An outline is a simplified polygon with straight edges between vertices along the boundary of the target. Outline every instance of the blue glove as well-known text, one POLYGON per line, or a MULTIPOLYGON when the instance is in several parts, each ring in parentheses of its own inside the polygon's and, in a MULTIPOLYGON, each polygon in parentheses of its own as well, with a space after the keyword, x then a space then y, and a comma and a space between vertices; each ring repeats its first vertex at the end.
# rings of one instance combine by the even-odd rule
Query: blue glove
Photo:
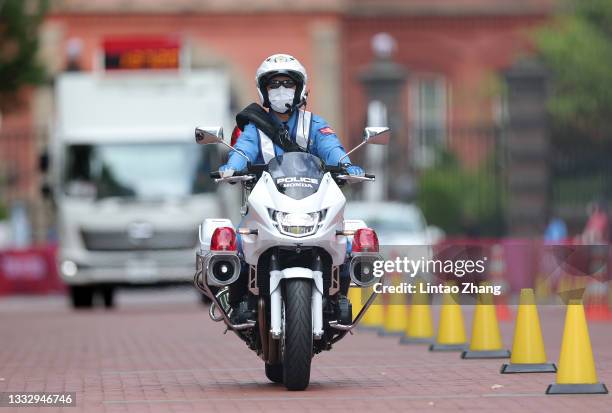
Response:
POLYGON ((235 171, 234 168, 229 165, 225 164, 226 165, 221 165, 218 169, 219 174, 220 172, 221 177, 229 177, 233 175, 235 171))
POLYGON ((347 165, 346 168, 347 173, 352 176, 364 176, 365 174, 364 170, 360 167, 356 165, 347 165))

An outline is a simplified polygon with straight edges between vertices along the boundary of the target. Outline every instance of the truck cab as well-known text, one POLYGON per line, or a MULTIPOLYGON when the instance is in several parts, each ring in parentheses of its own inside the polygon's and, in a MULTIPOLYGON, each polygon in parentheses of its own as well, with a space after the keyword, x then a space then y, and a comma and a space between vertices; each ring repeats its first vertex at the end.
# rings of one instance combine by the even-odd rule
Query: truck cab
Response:
POLYGON ((192 137, 194 125, 218 123, 229 119, 229 86, 225 74, 215 69, 182 73, 128 74, 66 73, 59 78, 56 89, 56 103, 57 111, 50 144, 51 158, 50 183, 56 206, 59 244, 58 263, 61 276, 69 288, 71 305, 78 308, 91 307, 99 294, 105 306, 112 307, 115 287, 171 284, 191 281, 193 277, 193 258, 198 242, 198 224, 208 217, 224 215, 224 205, 208 175, 212 166, 219 164, 214 147, 194 145, 192 137))

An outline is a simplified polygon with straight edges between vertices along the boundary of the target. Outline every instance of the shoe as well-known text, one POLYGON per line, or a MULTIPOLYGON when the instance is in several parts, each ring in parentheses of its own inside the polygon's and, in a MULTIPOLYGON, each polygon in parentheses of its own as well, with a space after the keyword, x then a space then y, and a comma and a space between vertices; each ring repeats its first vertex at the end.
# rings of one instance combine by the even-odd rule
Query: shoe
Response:
POLYGON ((336 318, 340 324, 347 325, 352 324, 352 305, 346 295, 339 293, 336 305, 335 312, 336 318))
POLYGON ((230 316, 230 321, 234 324, 243 324, 251 320, 255 320, 255 314, 254 310, 250 309, 248 301, 244 300, 239 303, 236 307, 232 307, 232 312, 230 316))

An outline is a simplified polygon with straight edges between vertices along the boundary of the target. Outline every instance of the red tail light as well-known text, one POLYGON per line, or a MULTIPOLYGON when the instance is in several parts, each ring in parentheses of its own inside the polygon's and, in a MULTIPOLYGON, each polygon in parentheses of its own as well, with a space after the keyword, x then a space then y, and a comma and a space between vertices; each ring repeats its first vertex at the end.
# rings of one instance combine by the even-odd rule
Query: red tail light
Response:
POLYGON ((236 234, 233 228, 229 227, 220 227, 215 229, 211 238, 211 244, 210 249, 214 251, 236 251, 237 247, 236 234))
POLYGON ((356 231, 354 235, 352 247, 352 252, 379 252, 379 242, 376 233, 373 229, 369 228, 361 228, 356 231))
POLYGON ((231 146, 234 146, 236 142, 241 134, 241 130, 236 126, 233 130, 231 137, 231 146))

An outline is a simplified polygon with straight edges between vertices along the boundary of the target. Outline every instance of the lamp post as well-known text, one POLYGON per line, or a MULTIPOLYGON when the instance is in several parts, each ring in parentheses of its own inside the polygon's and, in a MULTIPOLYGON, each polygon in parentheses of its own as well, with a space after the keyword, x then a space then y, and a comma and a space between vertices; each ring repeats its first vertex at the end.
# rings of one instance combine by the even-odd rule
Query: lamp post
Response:
POLYGON ((359 80, 364 88, 368 103, 368 126, 387 126, 391 129, 392 137, 388 147, 384 149, 371 145, 366 152, 367 162, 367 168, 377 174, 378 185, 366 189, 365 196, 368 200, 393 199, 402 199, 411 196, 402 183, 412 180, 408 160, 408 140, 406 114, 402 104, 402 92, 409 73, 404 66, 393 61, 393 54, 397 47, 395 40, 388 33, 379 33, 372 37, 372 48, 375 58, 359 73, 359 80), (390 175, 394 176, 394 185, 390 186, 390 175))
POLYGON ((507 98, 508 118, 504 148, 506 156, 504 174, 508 190, 508 204, 506 210, 506 219, 510 236, 540 236, 546 223, 546 212, 549 206, 550 168, 550 144, 546 105, 548 72, 537 60, 520 60, 504 73, 508 93, 507 98))

